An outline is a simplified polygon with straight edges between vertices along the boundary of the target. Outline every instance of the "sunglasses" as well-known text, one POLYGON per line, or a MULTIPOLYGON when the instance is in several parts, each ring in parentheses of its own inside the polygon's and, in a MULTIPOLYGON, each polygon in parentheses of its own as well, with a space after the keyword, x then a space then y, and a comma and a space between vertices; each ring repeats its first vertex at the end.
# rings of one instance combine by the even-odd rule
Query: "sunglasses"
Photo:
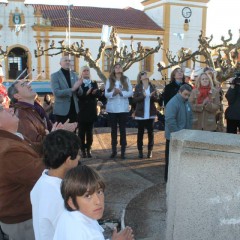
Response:
POLYGON ((144 74, 148 74, 144 71, 140 73, 141 76, 146 75, 144 74))

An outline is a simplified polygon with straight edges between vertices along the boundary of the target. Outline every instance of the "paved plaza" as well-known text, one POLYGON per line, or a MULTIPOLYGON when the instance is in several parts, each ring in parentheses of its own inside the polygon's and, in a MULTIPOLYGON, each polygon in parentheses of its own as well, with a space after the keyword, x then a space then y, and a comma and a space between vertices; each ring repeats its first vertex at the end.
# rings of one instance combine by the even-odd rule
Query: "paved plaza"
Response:
MULTIPOLYGON (((116 219, 121 220, 124 216, 124 221, 125 225, 129 225, 133 228, 136 240, 160 240, 164 239, 166 208, 165 184, 163 179, 164 171, 164 155, 165 143, 164 132, 159 131, 155 131, 155 143, 153 153, 153 158, 149 159, 148 158, 138 159, 137 142, 137 129, 133 128, 127 129, 127 136, 128 146, 126 150, 126 160, 120 159, 120 146, 118 154, 115 160, 109 158, 111 151, 111 140, 109 128, 94 128, 93 159, 82 159, 82 163, 94 167, 104 178, 106 183, 105 200, 105 210, 104 219, 116 219)), ((147 133, 144 134, 144 152, 146 158, 147 150, 147 133)))

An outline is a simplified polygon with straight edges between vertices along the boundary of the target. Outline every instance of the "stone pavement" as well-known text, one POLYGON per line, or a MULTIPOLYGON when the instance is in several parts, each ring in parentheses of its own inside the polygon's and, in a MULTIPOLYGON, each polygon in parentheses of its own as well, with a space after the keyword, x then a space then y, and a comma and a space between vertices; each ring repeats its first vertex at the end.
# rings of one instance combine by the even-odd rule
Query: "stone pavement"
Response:
MULTIPOLYGON (((124 217, 125 224, 133 228, 136 240, 164 240, 166 205, 165 184, 163 179, 164 169, 164 155, 165 143, 164 132, 155 131, 155 143, 153 153, 153 158, 149 159, 148 158, 138 159, 138 153, 136 145, 137 141, 137 129, 127 129, 127 136, 128 146, 126 150, 126 159, 122 160, 119 153, 116 159, 110 159, 111 145, 110 128, 94 128, 93 159, 81 159, 82 163, 94 167, 104 177, 106 185, 105 198, 105 208, 104 219, 120 219, 124 217)), ((147 133, 144 134, 144 152, 146 157, 147 149, 147 133)))

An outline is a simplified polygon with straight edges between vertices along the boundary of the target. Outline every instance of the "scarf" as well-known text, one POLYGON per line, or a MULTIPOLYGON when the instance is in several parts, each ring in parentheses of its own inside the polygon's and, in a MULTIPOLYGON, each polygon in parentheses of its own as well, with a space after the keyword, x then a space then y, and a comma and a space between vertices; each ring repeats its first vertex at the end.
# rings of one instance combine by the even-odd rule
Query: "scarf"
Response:
POLYGON ((83 82, 84 83, 84 87, 92 88, 91 87, 91 80, 89 79, 84 79, 83 82))
POLYGON ((209 95, 209 91, 210 93, 211 87, 209 86, 205 86, 207 87, 200 86, 198 90, 199 90, 199 94, 197 98, 197 102, 198 104, 202 104, 205 98, 206 99, 209 95))

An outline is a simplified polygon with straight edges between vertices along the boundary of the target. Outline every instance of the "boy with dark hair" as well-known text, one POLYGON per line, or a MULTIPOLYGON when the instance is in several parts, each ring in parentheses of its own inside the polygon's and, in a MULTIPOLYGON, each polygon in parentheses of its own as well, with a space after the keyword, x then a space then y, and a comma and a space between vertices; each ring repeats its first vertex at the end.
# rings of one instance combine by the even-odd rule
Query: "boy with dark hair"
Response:
MULTIPOLYGON (((61 191, 66 209, 62 214, 58 222, 54 237, 54 240, 71 240, 75 239, 88 240, 92 240, 96 239, 100 240, 104 240, 103 231, 102 227, 96 221, 102 217, 104 209, 104 195, 105 185, 101 177, 90 167, 84 165, 82 166, 78 166, 68 171, 61 185, 61 191)), ((133 240, 134 238, 131 227, 127 227, 118 233, 114 230, 111 240, 133 240)))
POLYGON ((68 170, 78 165, 80 157, 79 154, 80 142, 78 137, 74 133, 64 130, 57 130, 47 135, 44 141, 43 146, 44 157, 43 160, 46 168, 37 182, 31 192, 31 198, 33 217, 33 225, 35 237, 36 240, 52 240, 54 235, 55 230, 58 219, 64 209, 64 206, 60 191, 60 186, 63 178, 68 170))

